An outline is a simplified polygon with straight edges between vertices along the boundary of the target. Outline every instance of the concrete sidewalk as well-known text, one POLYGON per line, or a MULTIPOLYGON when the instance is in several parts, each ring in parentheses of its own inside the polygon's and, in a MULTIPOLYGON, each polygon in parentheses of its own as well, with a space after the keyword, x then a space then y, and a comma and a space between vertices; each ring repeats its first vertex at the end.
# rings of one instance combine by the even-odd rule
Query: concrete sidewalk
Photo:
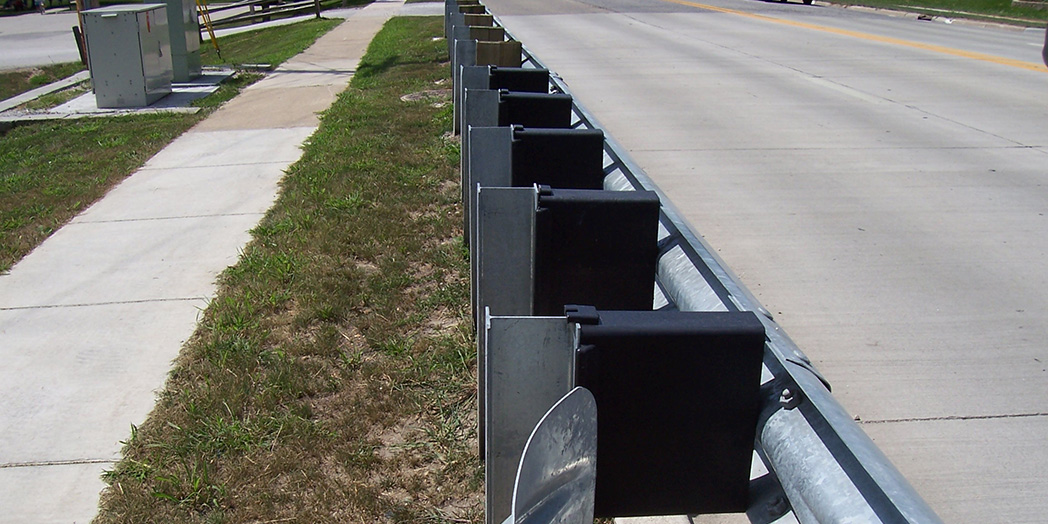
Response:
POLYGON ((237 261, 239 251, 250 239, 249 232, 272 204, 285 169, 301 156, 300 146, 318 127, 317 112, 326 109, 347 84, 368 44, 387 19, 401 11, 403 0, 381 0, 351 14, 345 22, 166 147, 110 193, 47 240, 0 279, 0 407, 0 522, 89 522, 97 512, 98 495, 104 485, 98 476, 119 459, 120 441, 129 437, 131 425, 144 422, 183 342, 194 332, 199 313, 215 293, 215 276, 237 261))

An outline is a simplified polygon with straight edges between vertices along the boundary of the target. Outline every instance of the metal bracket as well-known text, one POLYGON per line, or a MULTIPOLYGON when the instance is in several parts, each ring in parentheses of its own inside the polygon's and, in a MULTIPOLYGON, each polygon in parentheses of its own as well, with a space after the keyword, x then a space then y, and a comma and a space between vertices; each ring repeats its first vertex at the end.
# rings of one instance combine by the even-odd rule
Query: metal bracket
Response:
MULTIPOLYGON (((512 129, 508 127, 487 127, 471 123, 467 126, 462 143, 462 174, 464 237, 470 247, 474 246, 474 236, 477 186, 492 187, 510 187, 512 166, 512 129)), ((466 96, 481 106, 491 103, 490 95, 496 92, 485 90, 468 90, 466 96)))
POLYGON ((485 414, 483 418, 484 433, 486 524, 497 524, 512 513, 512 497, 517 469, 529 436, 549 408, 571 390, 574 371, 574 330, 562 317, 492 316, 489 312, 485 317, 484 380, 480 385, 483 392, 485 414))

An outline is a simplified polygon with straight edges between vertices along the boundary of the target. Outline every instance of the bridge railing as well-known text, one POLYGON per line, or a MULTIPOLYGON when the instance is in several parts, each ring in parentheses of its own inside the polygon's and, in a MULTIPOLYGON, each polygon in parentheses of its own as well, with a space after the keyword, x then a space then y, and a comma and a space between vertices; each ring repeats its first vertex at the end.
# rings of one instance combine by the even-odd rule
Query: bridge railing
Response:
MULTIPOLYGON (((656 288, 653 309, 713 312, 753 312, 765 329, 765 339, 760 395, 761 408, 754 445, 754 465, 747 514, 752 523, 787 522, 792 518, 805 524, 841 522, 936 523, 941 520, 831 394, 830 385, 777 322, 688 223, 667 196, 629 156, 625 148, 605 131, 603 153, 604 189, 615 191, 651 191, 660 199, 656 288)), ((572 97, 570 130, 604 130, 596 118, 577 100, 572 97)), ((457 0, 449 0, 447 28, 453 57, 459 43, 472 54, 476 44, 467 31, 458 31, 461 41, 454 39, 456 22, 452 15, 457 0)), ((520 66, 532 69, 549 69, 525 45, 521 45, 520 66)), ((568 95, 572 94, 561 78, 551 71, 549 93, 568 95)), ((484 98, 460 93, 462 87, 457 79, 455 99, 462 104, 484 98)), ((457 127, 461 123, 464 144, 468 143, 470 128, 465 120, 456 120, 457 127)), ((463 67, 474 65, 463 61, 453 59, 456 80, 463 67)), ((507 40, 514 41, 509 30, 502 32, 507 40)), ((597 482, 600 487, 600 465, 597 461, 597 482)), ((495 26, 503 27, 497 17, 492 18, 495 26)), ((469 111, 456 106, 456 115, 469 111)), ((464 145, 463 154, 473 157, 464 145)), ((484 327, 478 322, 478 337, 484 327)), ((467 62, 476 57, 468 53, 467 62)))

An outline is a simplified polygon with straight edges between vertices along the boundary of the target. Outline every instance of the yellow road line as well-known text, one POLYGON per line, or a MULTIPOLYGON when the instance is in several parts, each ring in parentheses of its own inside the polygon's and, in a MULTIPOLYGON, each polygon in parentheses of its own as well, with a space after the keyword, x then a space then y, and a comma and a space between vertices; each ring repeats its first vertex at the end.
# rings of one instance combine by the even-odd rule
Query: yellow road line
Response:
POLYGON ((752 13, 682 0, 661 0, 666 2, 745 17, 774 23, 857 38, 869 41, 884 43, 925 50, 948 55, 976 60, 1033 71, 1048 72, 1044 65, 990 55, 923 43, 860 32, 841 29, 820 25, 794 21, 752 13))

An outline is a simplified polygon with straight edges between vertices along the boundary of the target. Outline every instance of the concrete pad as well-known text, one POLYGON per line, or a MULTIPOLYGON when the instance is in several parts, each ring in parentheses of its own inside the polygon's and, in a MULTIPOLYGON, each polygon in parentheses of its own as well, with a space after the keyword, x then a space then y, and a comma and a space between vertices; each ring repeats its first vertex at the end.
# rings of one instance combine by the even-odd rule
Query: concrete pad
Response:
POLYGON ((197 112, 200 108, 191 108, 190 104, 195 100, 203 98, 217 90, 218 86, 201 87, 197 86, 181 89, 168 95, 146 107, 140 108, 127 108, 115 109, 98 107, 95 93, 89 91, 65 103, 46 111, 50 113, 71 114, 128 114, 135 113, 137 109, 149 109, 153 112, 162 109, 192 109, 186 112, 197 112))
POLYGON ((205 97, 217 91, 219 84, 233 75, 233 70, 216 70, 206 72, 196 79, 190 82, 173 84, 171 93, 146 107, 113 109, 109 108, 99 108, 95 94, 90 91, 45 112, 76 115, 83 114, 101 114, 105 115, 126 114, 132 114, 144 112, 198 112, 199 108, 191 107, 191 102, 205 97))
POLYGON ((61 229, 13 268, 8 275, 0 276, 0 308, 13 308, 162 300, 179 300, 212 296, 215 287, 214 280, 220 272, 237 261, 240 247, 250 240, 249 232, 263 215, 253 214, 72 224, 61 229))
POLYGON ((53 83, 33 89, 16 96, 0 102, 0 113, 11 109, 45 95, 74 85, 89 79, 91 75, 86 71, 81 71, 71 76, 53 83))
POLYGON ((74 84, 90 77, 89 73, 85 71, 53 84, 34 90, 0 103, 0 123, 58 120, 138 114, 175 113, 198 113, 200 108, 191 106, 192 102, 215 92, 222 81, 232 76, 233 70, 210 70, 191 82, 173 84, 173 92, 147 107, 137 108, 105 109, 97 107, 97 100, 92 92, 85 93, 65 103, 46 111, 7 111, 10 109, 43 95, 74 84))
POLYGON ((83 464, 41 465, 26 467, 0 467, 0 486, 6 486, 0 493, 0 506, 3 510, 2 520, 6 523, 57 524, 89 524, 97 512, 97 499, 105 485, 100 476, 104 469, 112 469, 113 463, 89 463, 83 464))
MULTIPOLYGON (((213 130, 209 124, 216 115, 212 115, 163 149, 143 166, 142 170, 151 170, 175 168, 210 167, 216 168, 221 166, 283 163, 289 165, 301 156, 301 145, 316 129, 310 126, 279 129, 240 129, 232 131, 225 129, 213 130)), ((236 120, 236 115, 229 115, 230 120, 236 120)))
POLYGON ((247 89, 193 129, 199 131, 272 129, 294 127, 315 127, 319 125, 318 113, 327 109, 343 88, 331 86, 303 87, 275 89, 247 89))
POLYGON ((182 342, 192 334, 199 312, 207 303, 202 299, 85 306, 0 310, 0 334, 5 342, 0 347, 0 381, 3 385, 4 402, 0 404, 0 420, 4 421, 0 434, 0 464, 116 459, 132 424, 141 424, 155 403, 155 392, 163 383, 182 342))

